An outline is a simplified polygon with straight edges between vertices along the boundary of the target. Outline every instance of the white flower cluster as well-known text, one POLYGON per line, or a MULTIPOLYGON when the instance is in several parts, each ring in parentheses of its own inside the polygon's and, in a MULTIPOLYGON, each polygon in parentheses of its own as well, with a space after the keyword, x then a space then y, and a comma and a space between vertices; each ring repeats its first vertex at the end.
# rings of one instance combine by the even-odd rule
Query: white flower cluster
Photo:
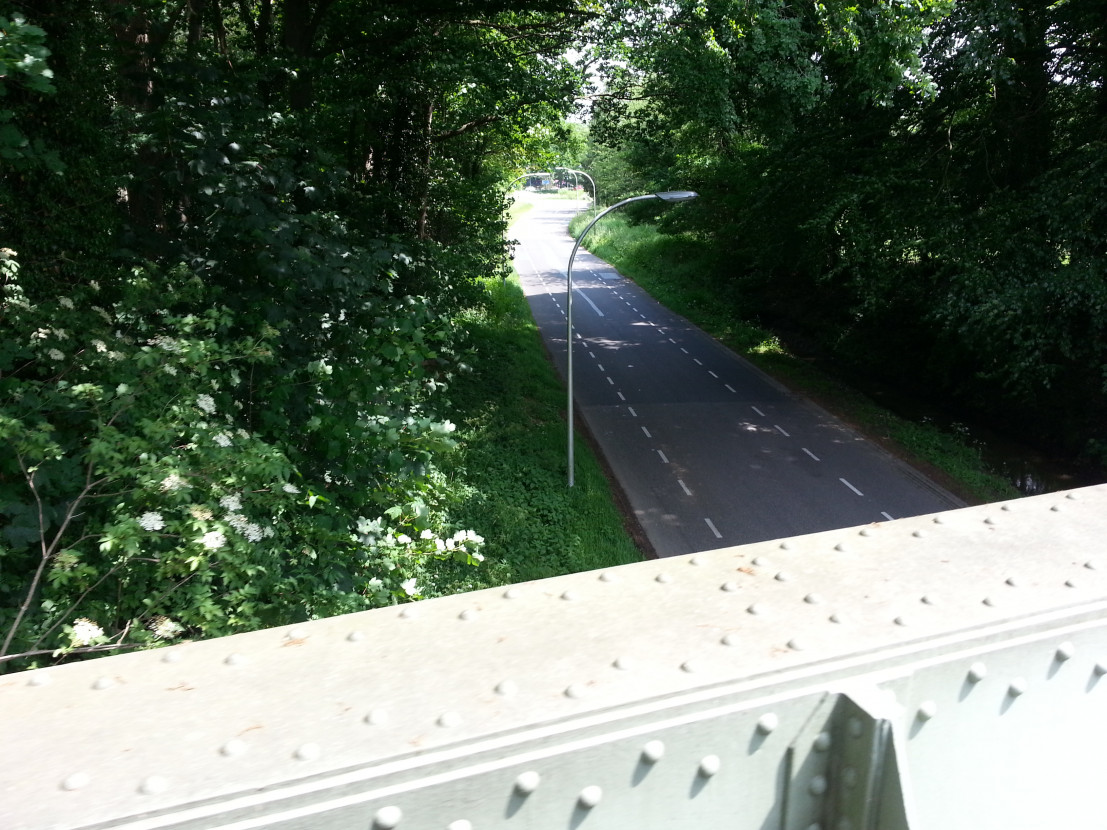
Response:
POLYGON ((166 640, 173 639, 180 635, 184 630, 183 626, 167 617, 159 615, 153 618, 147 626, 156 638, 166 640))
POLYGON ((163 529, 165 525, 163 517, 159 512, 144 512, 138 519, 139 524, 144 530, 151 531, 155 531, 163 529))
POLYGON ((408 596, 415 596, 420 591, 416 578, 410 578, 401 582, 401 586, 408 596))
POLYGON ((216 550, 222 547, 226 541, 225 535, 220 531, 210 531, 203 536, 201 540, 202 544, 207 548, 211 550, 216 550))
POLYGON ((229 494, 221 497, 219 501, 220 505, 226 510, 230 512, 240 511, 242 507, 241 498, 240 494, 229 494))
POLYGON ((216 408, 215 402, 211 395, 205 394, 201 394, 197 396, 196 403, 197 407, 203 411, 210 414, 215 412, 216 408))
POLYGON ((213 437, 214 443, 221 447, 225 448, 231 446, 233 442, 231 436, 225 432, 220 432, 213 437))
POLYGON ((103 636, 104 632, 102 628, 92 620, 83 617, 77 619, 72 627, 71 636, 72 641, 75 646, 83 646, 91 644, 93 641, 103 636))
POLYGON ((176 473, 171 473, 162 480, 160 484, 160 488, 162 492, 175 492, 187 486, 187 482, 183 477, 176 473))
POLYGON ((173 338, 164 335, 160 335, 149 341, 150 345, 159 347, 171 353, 176 353, 183 350, 181 342, 173 338))
POLYGON ((273 535, 274 531, 269 527, 264 528, 257 524, 248 520, 246 517, 238 513, 229 513, 223 518, 227 523, 250 542, 256 542, 273 535))

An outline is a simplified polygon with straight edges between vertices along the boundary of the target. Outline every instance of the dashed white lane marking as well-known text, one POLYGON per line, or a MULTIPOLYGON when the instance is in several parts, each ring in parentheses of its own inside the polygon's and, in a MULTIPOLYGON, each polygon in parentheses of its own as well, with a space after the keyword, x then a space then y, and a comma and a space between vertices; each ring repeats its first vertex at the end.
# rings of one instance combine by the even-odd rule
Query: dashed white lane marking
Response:
POLYGON ((881 511, 881 515, 885 517, 886 519, 890 520, 894 520, 894 517, 887 513, 888 512, 881 511))
POLYGON ((604 368, 602 364, 597 363, 597 366, 598 368, 601 372, 604 371, 604 368))
POLYGON ((670 343, 676 344, 676 340, 670 337, 668 339, 670 343))
MULTIPOLYGON (((618 397, 619 396, 620 400, 625 402, 626 399, 622 392, 617 392, 618 397)), ((632 413, 633 415, 633 409, 632 411, 631 409, 632 413)))
POLYGON ((811 457, 814 461, 820 461, 819 457, 816 456, 813 452, 806 448, 802 448, 804 453, 811 457))
POLYGON ((703 519, 716 538, 721 539, 723 537, 710 518, 703 519))
POLYGON ((710 370, 708 370, 709 375, 710 375, 714 378, 718 379, 718 375, 714 372, 710 370))
POLYGON ((698 365, 703 366, 702 361, 698 360, 700 359, 693 358, 694 362, 698 365))
POLYGON ((692 496, 692 492, 683 481, 678 479, 678 483, 684 492, 688 496, 692 496))
POLYGON ((680 349, 683 353, 688 354, 688 350, 686 348, 682 347, 680 347, 680 349))
POLYGON ((628 410, 632 416, 633 417, 637 417, 637 414, 633 407, 628 407, 628 410))
POLYGON ((775 429, 777 429, 783 436, 787 437, 791 437, 789 433, 780 426, 778 425, 774 425, 775 429))
POLYGON ((853 485, 844 478, 838 479, 846 486, 855 493, 859 496, 865 495, 853 485))
POLYGON ((656 450, 660 458, 663 463, 668 464, 669 460, 663 451, 659 450, 656 450))
POLYGON ((606 377, 606 378, 609 384, 614 386, 614 382, 612 378, 609 376, 606 377))
POLYGON ((731 392, 736 394, 736 390, 730 385, 729 384, 725 384, 725 388, 729 390, 731 392))
POLYGON ((751 406, 751 407, 755 413, 762 417, 765 417, 765 413, 761 411, 758 407, 754 406, 751 406))
POLYGON ((652 438, 652 436, 648 429, 644 426, 642 426, 641 429, 647 438, 652 438))
POLYGON ((599 317, 604 317, 605 315, 591 299, 578 288, 574 288, 574 290, 578 296, 585 300, 599 317))
POLYGON ((593 352, 589 351, 588 353, 591 358, 595 359, 595 356, 593 352))

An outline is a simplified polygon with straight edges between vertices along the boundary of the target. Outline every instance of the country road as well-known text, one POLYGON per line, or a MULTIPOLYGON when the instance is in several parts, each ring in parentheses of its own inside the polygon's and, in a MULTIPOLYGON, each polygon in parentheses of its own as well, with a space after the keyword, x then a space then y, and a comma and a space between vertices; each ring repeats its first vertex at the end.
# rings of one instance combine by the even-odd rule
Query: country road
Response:
MULTIPOLYGON (((963 505, 959 500, 814 405, 794 395, 696 327, 659 304, 606 263, 581 249, 574 264, 574 391, 577 411, 600 447, 655 553, 661 557, 941 511, 963 505)), ((580 202, 531 196, 536 205, 513 225, 511 235, 519 241, 515 261, 526 296, 550 354, 564 379, 566 368, 565 268, 573 245, 566 223, 580 208, 580 202)))

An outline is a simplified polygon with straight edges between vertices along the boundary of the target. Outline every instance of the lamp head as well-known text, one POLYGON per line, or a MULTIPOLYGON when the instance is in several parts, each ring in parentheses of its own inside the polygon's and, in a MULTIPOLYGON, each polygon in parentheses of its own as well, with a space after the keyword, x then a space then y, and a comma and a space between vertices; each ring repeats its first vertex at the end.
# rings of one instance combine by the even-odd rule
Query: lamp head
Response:
POLYGON ((691 191, 666 191, 654 193, 656 197, 666 202, 679 202, 688 201, 698 198, 698 193, 691 191))

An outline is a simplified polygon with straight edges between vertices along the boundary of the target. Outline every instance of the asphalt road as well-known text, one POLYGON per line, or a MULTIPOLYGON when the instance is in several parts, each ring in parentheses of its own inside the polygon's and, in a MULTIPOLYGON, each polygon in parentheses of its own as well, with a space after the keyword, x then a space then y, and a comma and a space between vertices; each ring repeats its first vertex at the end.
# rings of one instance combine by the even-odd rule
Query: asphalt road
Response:
MULTIPOLYGON (((574 261, 574 394, 577 411, 598 443, 655 553, 663 557, 947 510, 964 504, 916 471, 863 438, 823 410, 788 391, 695 326, 654 301, 635 284, 582 248, 574 261)), ((511 228, 518 243, 515 260, 530 307, 562 378, 566 377, 566 267, 573 243, 566 224, 582 203, 535 196, 536 205, 511 228)))

